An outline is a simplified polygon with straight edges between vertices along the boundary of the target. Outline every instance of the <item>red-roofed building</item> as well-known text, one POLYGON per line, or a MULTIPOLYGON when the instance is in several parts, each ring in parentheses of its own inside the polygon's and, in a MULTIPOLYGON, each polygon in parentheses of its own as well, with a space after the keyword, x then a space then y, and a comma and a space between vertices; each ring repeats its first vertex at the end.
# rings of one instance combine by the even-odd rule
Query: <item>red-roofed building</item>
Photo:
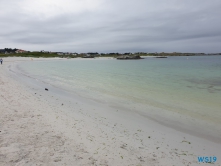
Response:
POLYGON ((14 52, 19 53, 23 53, 27 52, 27 51, 20 49, 19 49, 14 52))

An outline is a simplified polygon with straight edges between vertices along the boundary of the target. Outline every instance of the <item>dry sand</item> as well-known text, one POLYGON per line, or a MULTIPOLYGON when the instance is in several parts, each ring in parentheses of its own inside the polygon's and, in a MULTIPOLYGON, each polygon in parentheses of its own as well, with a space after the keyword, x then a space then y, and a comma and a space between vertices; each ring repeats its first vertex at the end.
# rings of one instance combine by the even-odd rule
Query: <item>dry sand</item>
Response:
MULTIPOLYGON (((22 60, 30 61, 30 58, 4 58, 4 64, 0 66, 0 165, 3 166, 43 165, 47 166, 54 165, 66 165, 70 166, 75 165, 134 165, 155 166, 160 165, 176 166, 209 165, 205 163, 199 163, 197 157, 200 156, 215 156, 219 159, 214 165, 220 165, 221 155, 221 147, 220 142, 214 142, 210 140, 197 137, 165 126, 139 114, 136 110, 128 110, 118 107, 111 107, 106 103, 102 103, 64 92, 61 93, 49 85, 29 83, 25 84, 18 80, 23 78, 17 78, 16 74, 11 71, 12 66, 22 60), (49 91, 45 91, 45 86, 49 87, 49 91)), ((46 59, 37 59, 41 61, 46 59)))

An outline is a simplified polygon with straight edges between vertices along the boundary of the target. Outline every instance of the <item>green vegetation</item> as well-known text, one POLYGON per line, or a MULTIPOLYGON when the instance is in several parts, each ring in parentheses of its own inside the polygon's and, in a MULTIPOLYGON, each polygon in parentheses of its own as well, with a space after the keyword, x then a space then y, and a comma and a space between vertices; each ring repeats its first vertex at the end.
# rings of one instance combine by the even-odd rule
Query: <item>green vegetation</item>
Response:
POLYGON ((16 53, 4 54, 0 54, 0 57, 33 57, 37 58, 42 57, 46 58, 55 57, 61 57, 61 55, 57 55, 57 53, 52 53, 36 52, 29 52, 25 53, 16 53))

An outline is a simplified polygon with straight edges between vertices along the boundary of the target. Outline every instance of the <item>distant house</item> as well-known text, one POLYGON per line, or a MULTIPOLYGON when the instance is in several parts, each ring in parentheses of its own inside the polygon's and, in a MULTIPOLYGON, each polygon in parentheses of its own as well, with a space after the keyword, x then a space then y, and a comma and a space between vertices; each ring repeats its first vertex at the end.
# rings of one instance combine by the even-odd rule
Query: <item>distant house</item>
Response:
POLYGON ((50 53, 50 51, 41 50, 40 52, 43 53, 50 53))
POLYGON ((17 53, 23 53, 27 52, 27 51, 20 49, 18 49, 14 52, 17 53))
POLYGON ((64 55, 64 53, 62 52, 57 52, 57 55, 64 55))
POLYGON ((94 58, 95 56, 91 54, 87 54, 83 56, 81 57, 83 58, 94 58))
POLYGON ((67 52, 57 52, 57 55, 71 55, 71 53, 67 52))

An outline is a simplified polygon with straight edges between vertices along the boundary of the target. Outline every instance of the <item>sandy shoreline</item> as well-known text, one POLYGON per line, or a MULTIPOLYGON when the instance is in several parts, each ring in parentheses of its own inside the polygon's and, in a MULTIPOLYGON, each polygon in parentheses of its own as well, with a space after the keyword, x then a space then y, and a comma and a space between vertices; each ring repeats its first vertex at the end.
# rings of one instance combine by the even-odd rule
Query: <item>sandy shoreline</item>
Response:
MULTIPOLYGON (((54 88, 49 86, 49 91, 44 91, 45 85, 32 83, 22 84, 18 79, 25 79, 24 77, 16 79, 16 74, 10 71, 10 67, 19 61, 30 61, 30 58, 4 58, 4 64, 0 66, 0 146, 0 165, 85 165, 186 165, 199 165, 197 158, 199 156, 216 156, 219 160, 213 165, 220 165, 221 153, 221 144, 217 143, 172 129, 154 121, 146 118, 135 112, 108 106, 108 104, 98 102, 65 92, 60 92, 54 88)), ((46 60, 44 59, 38 58, 37 60, 46 60)), ((200 165, 209 165, 200 163, 200 165)))

